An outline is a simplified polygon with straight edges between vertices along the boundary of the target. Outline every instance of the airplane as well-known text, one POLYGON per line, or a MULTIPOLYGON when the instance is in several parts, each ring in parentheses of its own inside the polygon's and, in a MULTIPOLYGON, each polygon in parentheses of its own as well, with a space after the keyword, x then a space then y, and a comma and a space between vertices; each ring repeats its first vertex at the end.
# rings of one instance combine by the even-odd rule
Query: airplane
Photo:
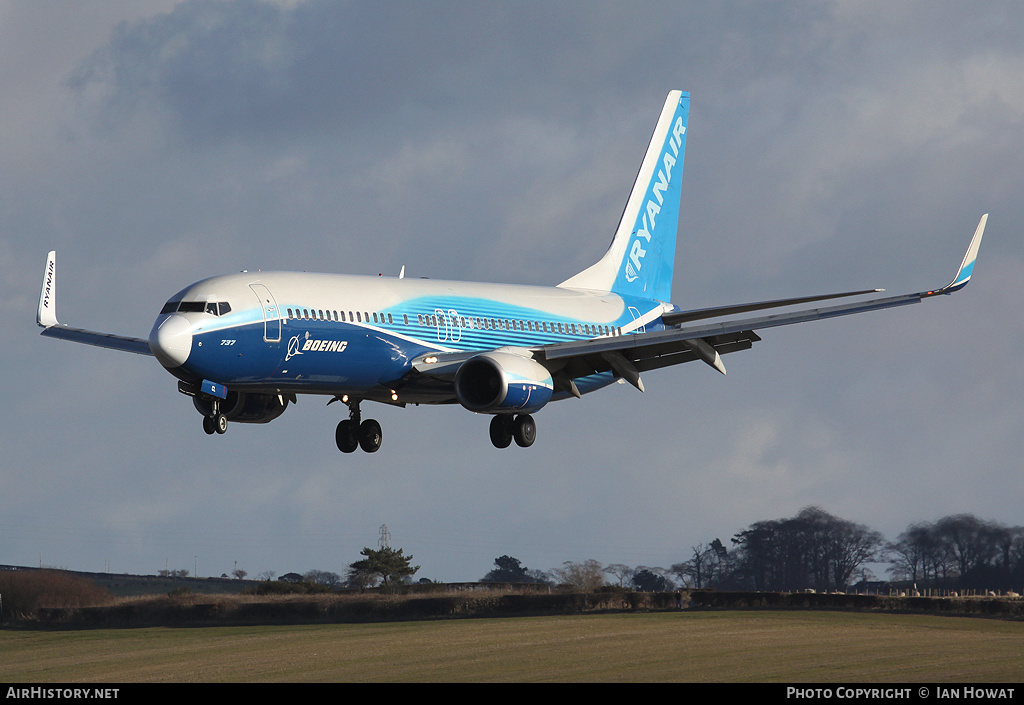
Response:
POLYGON ((668 95, 608 250, 596 263, 553 287, 431 280, 394 277, 288 272, 247 271, 200 280, 170 297, 157 316, 148 338, 135 338, 69 327, 56 320, 56 252, 48 253, 37 312, 41 335, 155 357, 178 381, 178 391, 192 398, 207 434, 224 434, 229 422, 266 423, 278 418, 300 394, 323 395, 348 406, 348 417, 336 425, 335 440, 340 452, 377 452, 383 435, 377 420, 361 418, 361 402, 370 401, 404 407, 409 404, 460 404, 470 411, 491 416, 489 435, 494 447, 531 446, 537 436, 533 415, 551 401, 580 397, 614 383, 629 383, 643 392, 641 373, 698 359, 725 375, 721 355, 751 348, 760 339, 756 330, 911 304, 963 288, 970 279, 988 216, 982 216, 955 279, 940 289, 897 296, 879 296, 882 288, 690 310, 670 303, 690 95, 674 89, 668 95), (744 318, 740 314, 863 295, 876 295, 848 303, 744 318))

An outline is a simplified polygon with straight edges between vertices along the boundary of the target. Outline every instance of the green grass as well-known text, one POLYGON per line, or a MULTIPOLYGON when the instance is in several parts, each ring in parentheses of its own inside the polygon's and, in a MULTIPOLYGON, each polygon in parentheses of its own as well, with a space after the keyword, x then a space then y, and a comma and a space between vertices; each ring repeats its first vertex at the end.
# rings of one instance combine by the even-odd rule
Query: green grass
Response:
POLYGON ((827 612, 758 612, 722 611, 448 620, 394 623, 250 627, 166 628, 60 631, 0 631, 0 682, 65 682, 446 681, 526 681, 899 682, 922 681, 1000 682, 1024 680, 1024 623, 955 617, 827 612))

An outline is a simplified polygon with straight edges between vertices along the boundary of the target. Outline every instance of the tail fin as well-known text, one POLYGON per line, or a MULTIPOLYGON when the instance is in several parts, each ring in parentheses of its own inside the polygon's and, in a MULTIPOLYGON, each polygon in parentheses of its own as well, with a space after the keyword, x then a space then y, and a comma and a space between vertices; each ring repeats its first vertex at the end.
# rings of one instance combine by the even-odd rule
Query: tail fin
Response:
POLYGON ((681 182, 690 95, 677 90, 669 93, 613 240, 607 252, 597 263, 561 283, 560 287, 608 291, 668 302, 670 300, 679 212, 681 182))

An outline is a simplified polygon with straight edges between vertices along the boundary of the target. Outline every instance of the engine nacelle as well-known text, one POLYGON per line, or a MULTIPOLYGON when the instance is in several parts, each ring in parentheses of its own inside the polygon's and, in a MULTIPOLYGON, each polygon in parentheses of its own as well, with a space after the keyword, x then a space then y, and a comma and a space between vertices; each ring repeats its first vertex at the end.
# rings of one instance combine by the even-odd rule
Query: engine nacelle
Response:
MULTIPOLYGON (((290 401, 286 398, 277 394, 250 393, 230 391, 227 396, 220 404, 220 410, 229 421, 244 423, 267 423, 275 419, 283 413, 290 401)), ((194 407, 203 415, 208 416, 212 411, 212 404, 209 397, 193 396, 194 407)))
POLYGON ((547 369, 532 359, 518 354, 497 351, 480 354, 469 359, 459 367, 455 380, 455 389, 458 400, 467 409, 477 412, 515 411, 529 413, 540 409, 550 400, 553 393, 553 385, 551 376, 547 369))

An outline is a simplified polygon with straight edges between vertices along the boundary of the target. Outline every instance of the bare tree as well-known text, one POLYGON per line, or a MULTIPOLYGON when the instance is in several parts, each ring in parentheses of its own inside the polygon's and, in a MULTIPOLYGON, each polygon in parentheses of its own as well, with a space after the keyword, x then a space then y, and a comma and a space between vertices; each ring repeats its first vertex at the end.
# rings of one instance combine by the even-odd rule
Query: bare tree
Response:
POLYGON ((341 584, 341 577, 336 573, 315 569, 303 573, 302 579, 308 582, 334 588, 341 584))
POLYGON ((592 592, 605 585, 604 572, 602 564, 595 560, 591 559, 580 563, 576 563, 569 561, 563 562, 563 567, 554 569, 551 572, 559 583, 566 585, 579 592, 592 592))
POLYGON ((626 582, 634 573, 634 569, 624 564, 614 563, 604 568, 604 572, 610 574, 618 580, 618 587, 624 587, 626 582))

